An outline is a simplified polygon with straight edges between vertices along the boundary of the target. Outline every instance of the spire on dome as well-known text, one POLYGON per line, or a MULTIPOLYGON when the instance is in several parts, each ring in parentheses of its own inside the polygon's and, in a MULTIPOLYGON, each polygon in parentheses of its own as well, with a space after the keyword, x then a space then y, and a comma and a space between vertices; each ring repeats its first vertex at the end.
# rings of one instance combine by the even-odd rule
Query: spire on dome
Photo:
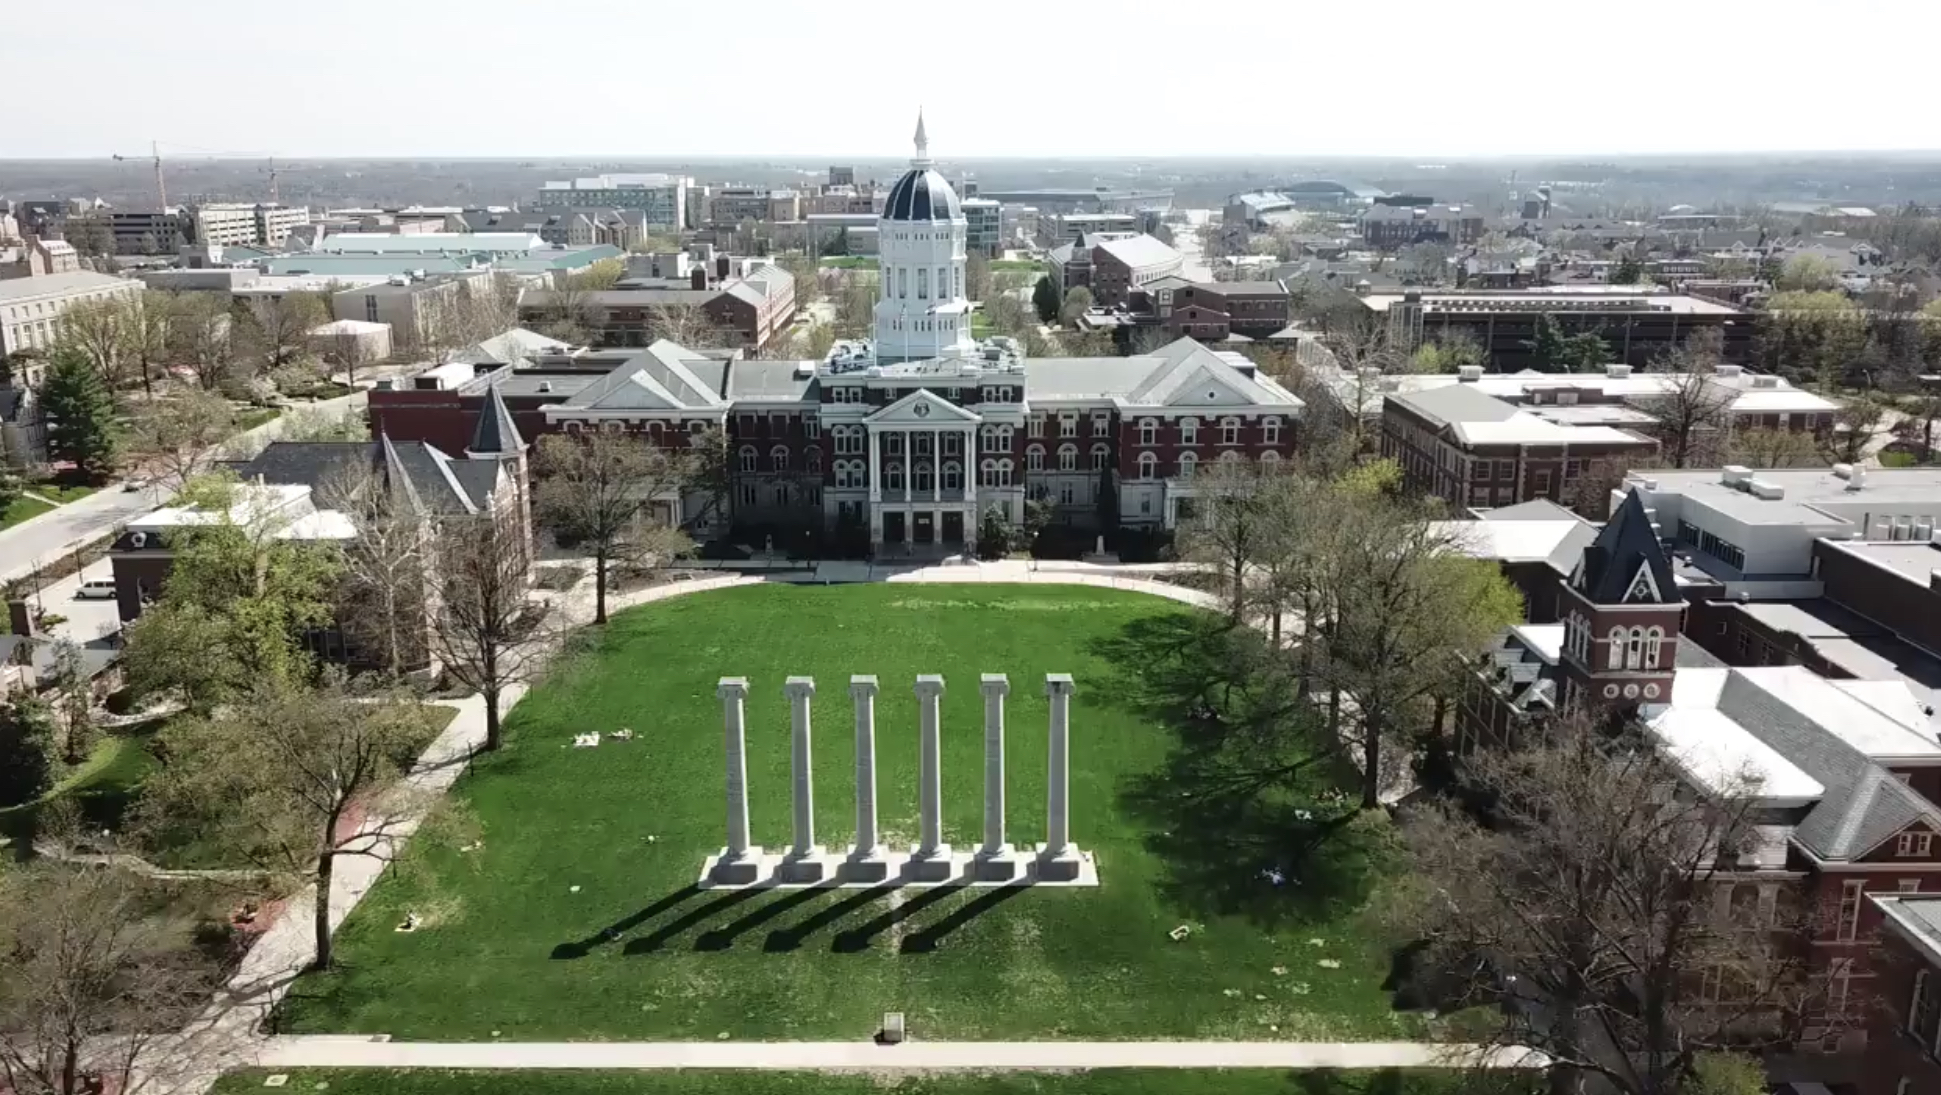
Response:
POLYGON ((922 108, 920 105, 918 119, 914 137, 915 155, 911 161, 913 166, 928 166, 931 162, 927 150, 927 138, 922 108))

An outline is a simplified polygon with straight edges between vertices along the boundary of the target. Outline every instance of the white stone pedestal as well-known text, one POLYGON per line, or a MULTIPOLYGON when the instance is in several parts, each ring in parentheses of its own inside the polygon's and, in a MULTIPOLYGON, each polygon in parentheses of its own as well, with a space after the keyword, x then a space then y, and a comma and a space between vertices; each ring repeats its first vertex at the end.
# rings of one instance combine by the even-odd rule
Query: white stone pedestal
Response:
POLYGON ((1061 849, 1054 849, 1048 845, 1039 845, 1034 863, 1035 870, 1038 880, 1046 882, 1075 882, 1090 864, 1090 857, 1074 846, 1067 844, 1061 849))
POLYGON ((879 845, 873 848, 854 848, 837 869, 837 879, 842 885, 857 884, 870 885, 882 883, 890 877, 894 865, 893 858, 879 845))
POLYGON ((818 845, 804 850, 792 850, 782 858, 776 870, 777 881, 795 884, 805 884, 818 882, 824 879, 828 871, 829 859, 824 848, 818 845))
POLYGON ((946 843, 940 843, 928 850, 915 846, 905 861, 901 874, 906 880, 916 882, 941 882, 951 880, 961 873, 959 865, 950 845, 946 843))
POLYGON ((766 874, 765 861, 772 858, 764 855, 761 847, 751 846, 738 853, 725 848, 707 860, 703 870, 703 879, 721 887, 736 887, 754 884, 766 874))

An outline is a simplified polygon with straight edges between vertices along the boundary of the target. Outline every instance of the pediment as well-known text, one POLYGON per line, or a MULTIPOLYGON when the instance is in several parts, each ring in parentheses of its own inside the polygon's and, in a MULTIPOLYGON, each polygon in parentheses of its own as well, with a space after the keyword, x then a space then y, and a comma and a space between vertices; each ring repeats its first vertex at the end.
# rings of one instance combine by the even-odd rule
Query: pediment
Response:
POLYGON ((679 410, 684 406, 667 388, 654 379, 643 369, 637 369, 587 405, 588 410, 679 410))
POLYGON ((920 389, 865 417, 864 421, 871 425, 905 426, 915 428, 948 424, 970 424, 982 422, 981 417, 925 389, 920 389))
POLYGON ((1220 407, 1252 405, 1255 401, 1235 389, 1224 376, 1203 364, 1176 386, 1164 405, 1171 407, 1207 406, 1220 407))

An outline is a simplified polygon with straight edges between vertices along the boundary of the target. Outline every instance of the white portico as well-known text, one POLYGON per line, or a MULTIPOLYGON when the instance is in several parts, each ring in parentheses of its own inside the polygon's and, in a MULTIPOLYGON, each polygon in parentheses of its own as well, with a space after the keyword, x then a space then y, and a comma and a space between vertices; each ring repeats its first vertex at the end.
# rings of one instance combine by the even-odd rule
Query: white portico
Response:
POLYGON ((918 389, 862 419, 867 432, 871 542, 877 545, 962 545, 966 552, 974 551, 978 519, 977 483, 970 471, 982 416, 925 389, 918 389))

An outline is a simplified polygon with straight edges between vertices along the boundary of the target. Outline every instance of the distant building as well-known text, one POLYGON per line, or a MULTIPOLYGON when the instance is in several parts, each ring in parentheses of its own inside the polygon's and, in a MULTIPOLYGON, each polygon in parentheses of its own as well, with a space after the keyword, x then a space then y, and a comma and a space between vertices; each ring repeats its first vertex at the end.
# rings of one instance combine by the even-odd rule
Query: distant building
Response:
POLYGON ((961 200, 960 205, 969 225, 966 243, 969 251, 990 258, 1001 257, 1004 247, 1001 208, 1000 203, 989 199, 967 198, 961 200))
POLYGON ((1451 335, 1465 335, 1483 348, 1490 371, 1511 372, 1538 366, 1532 347, 1540 317, 1549 315, 1566 335, 1592 331, 1603 338, 1612 361, 1635 366, 1649 365, 1662 354, 1703 331, 1718 331, 1725 361, 1742 364, 1751 354, 1754 326, 1751 312, 1711 299, 1628 286, 1588 285, 1501 291, 1405 291, 1397 293, 1369 293, 1359 296, 1362 305, 1385 320, 1391 337, 1406 353, 1428 340, 1451 335))
POLYGON ((1091 237, 1055 248, 1049 253, 1049 262, 1064 291, 1084 285, 1089 289, 1097 305, 1107 307, 1127 305, 1131 292, 1161 278, 1177 275, 1183 267, 1183 257, 1170 246, 1150 236, 1141 235, 1121 238, 1091 237))
POLYGON ((827 172, 827 183, 828 187, 849 186, 855 186, 855 170, 853 166, 830 166, 827 172))
POLYGON ((689 191, 694 184, 693 178, 662 173, 611 174, 545 183, 537 193, 535 203, 541 209, 597 207, 640 210, 650 230, 676 232, 689 226, 687 203, 689 191))
POLYGON ((1390 249, 1425 242, 1460 244, 1474 243, 1484 234, 1486 219, 1481 210, 1473 206, 1455 205, 1405 205, 1373 204, 1361 213, 1361 224, 1364 241, 1375 248, 1390 249))
POLYGON ((1073 213, 1062 213, 1051 218, 1046 227, 1052 242, 1076 242, 1086 235, 1099 234, 1136 234, 1141 232, 1140 217, 1132 213, 1073 213))
POLYGON ((108 275, 82 271, 71 271, 34 277, 0 280, 0 356, 10 356, 24 349, 45 350, 52 347, 61 331, 61 315, 76 304, 85 301, 131 297, 140 294, 142 283, 108 275))
POLYGON ((1167 332, 1176 337, 1190 337, 1203 342, 1224 340, 1235 334, 1252 339, 1269 338, 1287 327, 1291 320, 1291 294, 1279 281, 1217 282, 1193 282, 1174 276, 1151 281, 1133 293, 1133 310, 1150 310, 1167 332))
POLYGON ((424 346, 435 335, 442 317, 461 305, 460 294, 491 291, 491 272, 481 271, 477 273, 442 275, 418 279, 399 277, 382 283, 344 289, 331 294, 332 318, 388 325, 394 349, 412 352, 424 346))
POLYGON ((619 288, 570 296, 552 291, 527 292, 519 302, 521 322, 538 327, 561 319, 560 308, 577 308, 573 319, 594 331, 596 345, 607 347, 645 347, 663 336, 662 324, 670 310, 699 309, 713 325, 727 332, 737 344, 752 350, 764 347, 786 330, 796 311, 794 276, 777 266, 761 266, 741 275, 710 283, 705 271, 694 268, 688 287, 619 288))
POLYGON ((199 246, 247 246, 280 247, 288 241, 294 229, 311 223, 308 209, 266 204, 204 204, 190 208, 193 243, 199 246))
POLYGON ((115 252, 119 254, 142 255, 174 254, 183 246, 194 241, 194 223, 191 215, 180 209, 141 211, 112 211, 107 214, 108 226, 113 238, 115 252))
POLYGON ((762 221, 771 219, 771 191, 768 187, 732 186, 717 188, 710 198, 707 224, 724 227, 733 227, 745 221, 762 221))
POLYGON ((0 256, 12 253, 11 261, 0 257, 0 280, 35 277, 74 272, 81 270, 79 255, 71 245, 62 240, 29 237, 17 247, 0 250, 0 256))

